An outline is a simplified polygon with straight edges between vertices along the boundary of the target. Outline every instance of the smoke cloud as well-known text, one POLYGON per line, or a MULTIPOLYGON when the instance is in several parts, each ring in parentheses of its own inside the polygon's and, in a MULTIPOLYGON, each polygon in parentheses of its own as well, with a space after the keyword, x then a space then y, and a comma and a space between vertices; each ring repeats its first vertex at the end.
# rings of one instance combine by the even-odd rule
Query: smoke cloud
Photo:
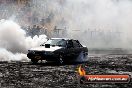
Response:
POLYGON ((126 49, 130 48, 132 42, 131 35, 131 31, 132 19, 131 21, 132 15, 132 1, 130 0, 51 0, 53 1, 45 0, 41 0, 37 1, 35 0, 31 0, 31 2, 30 3, 33 8, 31 9, 36 9, 35 12, 38 17, 47 18, 47 17, 51 18, 51 21, 47 22, 48 26, 53 29, 54 26, 65 26, 67 29, 68 35, 67 37, 79 39, 79 40, 90 48, 128 48, 126 49))
POLYGON ((13 60, 25 60, 23 59, 27 60, 26 54, 28 49, 30 49, 30 48, 38 46, 43 43, 47 40, 46 37, 46 35, 35 36, 32 39, 29 35, 29 37, 26 37, 26 32, 22 29, 21 28, 18 24, 12 21, 8 20, 1 20, 0 23, 0 60, 8 60, 6 61, 10 60, 8 61, 13 60))
POLYGON ((132 1, 130 0, 51 0, 29 0, 24 7, 23 3, 22 5, 14 3, 5 4, 1 4, 0 7, 5 14, 1 15, 5 18, 12 19, 16 21, 21 25, 24 26, 36 24, 42 25, 46 27, 47 27, 51 33, 55 26, 62 27, 62 28, 66 27, 67 35, 67 37, 79 39, 79 40, 90 48, 130 48, 132 42, 131 35, 132 15, 132 1))
MULTIPOLYGON (((26 26, 36 24, 42 25, 52 32, 55 26, 62 27, 62 28, 66 27, 67 37, 74 38, 80 40, 85 46, 86 44, 88 48, 120 48, 131 49, 132 40, 131 31, 132 33, 131 27, 132 29, 132 1, 130 0, 51 0, 29 0, 25 7, 24 5, 19 5, 15 3, 0 4, 0 7, 1 19, 9 19, 13 20, 13 21, 7 20, 1 20, 0 23, 0 52, 4 51, 8 55, 4 54, 8 57, 7 58, 12 56, 18 56, 21 54, 22 58, 28 52, 26 52, 29 48, 37 46, 47 40, 45 35, 36 36, 32 38, 30 37, 26 37, 25 35, 26 33, 23 29, 22 31, 21 27, 17 24, 12 21, 18 22, 21 26, 26 26)), ((5 58, 7 57, 3 57, 4 53, 0 56, 0 58, 5 58)))

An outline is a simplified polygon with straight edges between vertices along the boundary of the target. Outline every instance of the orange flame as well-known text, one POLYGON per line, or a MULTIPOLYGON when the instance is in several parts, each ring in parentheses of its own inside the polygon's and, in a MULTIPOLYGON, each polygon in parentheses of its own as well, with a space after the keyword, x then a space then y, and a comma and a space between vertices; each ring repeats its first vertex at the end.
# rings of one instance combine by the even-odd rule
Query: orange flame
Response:
POLYGON ((83 76, 87 73, 85 71, 81 66, 80 64, 78 71, 78 72, 80 76, 83 76))

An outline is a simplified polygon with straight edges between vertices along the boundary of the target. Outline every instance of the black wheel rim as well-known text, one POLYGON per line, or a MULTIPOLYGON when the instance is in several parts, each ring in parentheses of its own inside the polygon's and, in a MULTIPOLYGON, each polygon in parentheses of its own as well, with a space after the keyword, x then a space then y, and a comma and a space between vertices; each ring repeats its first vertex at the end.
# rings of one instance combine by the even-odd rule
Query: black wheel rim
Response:
POLYGON ((63 62, 62 56, 60 54, 59 61, 61 65, 63 62))

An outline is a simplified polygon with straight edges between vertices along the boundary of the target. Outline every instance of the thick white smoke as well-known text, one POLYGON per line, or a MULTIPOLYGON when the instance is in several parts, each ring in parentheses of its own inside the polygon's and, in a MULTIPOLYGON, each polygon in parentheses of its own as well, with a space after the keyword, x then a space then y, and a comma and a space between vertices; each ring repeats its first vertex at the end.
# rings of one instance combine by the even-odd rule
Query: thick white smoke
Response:
POLYGON ((23 7, 20 7, 20 3, 19 5, 15 3, 3 4, 0 5, 1 13, 3 14, 2 17, 7 19, 8 18, 12 17, 16 21, 22 25, 24 26, 36 24, 42 24, 48 28, 48 30, 53 30, 55 25, 56 26, 61 26, 66 27, 68 36, 69 37, 78 39, 90 48, 130 48, 132 43, 131 35, 132 15, 132 0, 51 0, 29 0, 27 4, 23 7), (37 17, 37 21, 34 21, 34 17, 36 19, 37 17), (41 20, 44 19, 44 22, 41 20), (29 21, 27 20, 30 19, 29 21))
POLYGON ((131 31, 132 25, 132 2, 131 0, 65 0, 67 1, 64 7, 63 14, 62 14, 66 20, 67 18, 68 25, 70 29, 69 32, 70 35, 74 35, 71 37, 79 38, 77 39, 83 40, 84 43, 90 47, 97 48, 130 48, 131 46, 132 40, 131 35, 132 29, 131 31), (80 30, 78 31, 71 31, 73 30, 80 30), (78 36, 79 35, 81 36, 78 36))
POLYGON ((8 51, 4 48, 0 48, 0 61, 29 61, 29 60, 26 55, 27 54, 19 53, 13 54, 12 52, 8 51))
POLYGON ((68 31, 69 36, 67 37, 77 38, 90 48, 130 48, 132 43, 131 35, 132 29, 131 31, 132 25, 132 0, 51 0, 53 1, 47 0, 38 0, 40 1, 35 0, 31 0, 35 9, 36 9, 36 13, 38 13, 38 17, 45 17, 49 15, 51 12, 54 16, 54 17, 51 22, 51 25, 57 26, 62 25, 66 26, 68 31), (41 13, 40 10, 44 12, 45 13, 41 13))
MULTIPOLYGON (((68 37, 74 38, 78 39, 90 48, 131 48, 132 42, 132 35, 131 37, 132 29, 131 31, 132 25, 132 0, 51 0, 29 0, 29 2, 27 6, 23 8, 19 8, 20 6, 15 3, 10 4, 1 4, 0 6, 1 12, 2 10, 1 14, 4 13, 1 17, 8 19, 12 16, 13 19, 22 25, 29 25, 27 20, 29 15, 31 17, 29 13, 32 13, 32 17, 37 17, 38 19, 37 23, 32 22, 35 24, 41 24, 41 19, 46 19, 44 23, 48 28, 49 30, 53 30, 55 25, 56 26, 66 26, 68 35, 68 37)), ((44 35, 39 36, 39 37, 35 36, 34 38, 24 36, 26 35, 25 31, 21 29, 19 25, 11 21, 4 20, 0 20, 0 43, 1 51, 7 51, 7 52, 12 54, 17 57, 16 53, 26 53, 26 52, 30 47, 34 47, 40 44, 41 40, 45 40, 46 36, 44 35)), ((4 56, 0 56, 1 59, 4 56)))
POLYGON ((33 47, 38 46, 43 43, 47 40, 46 37, 46 35, 35 36, 33 38, 29 37, 26 37, 26 32, 22 29, 21 28, 18 24, 12 21, 8 20, 0 20, 0 60, 4 61, 4 60, 8 61, 13 60, 27 60, 26 54, 28 50, 29 49, 33 47))

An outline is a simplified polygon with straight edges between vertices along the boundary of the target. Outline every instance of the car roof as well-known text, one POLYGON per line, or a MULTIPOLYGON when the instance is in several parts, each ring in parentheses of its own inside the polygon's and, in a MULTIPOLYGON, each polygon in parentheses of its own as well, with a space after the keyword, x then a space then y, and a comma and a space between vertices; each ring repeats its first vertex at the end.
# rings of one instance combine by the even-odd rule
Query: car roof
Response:
POLYGON ((61 39, 68 40, 72 40, 69 38, 50 38, 53 39, 61 39))

